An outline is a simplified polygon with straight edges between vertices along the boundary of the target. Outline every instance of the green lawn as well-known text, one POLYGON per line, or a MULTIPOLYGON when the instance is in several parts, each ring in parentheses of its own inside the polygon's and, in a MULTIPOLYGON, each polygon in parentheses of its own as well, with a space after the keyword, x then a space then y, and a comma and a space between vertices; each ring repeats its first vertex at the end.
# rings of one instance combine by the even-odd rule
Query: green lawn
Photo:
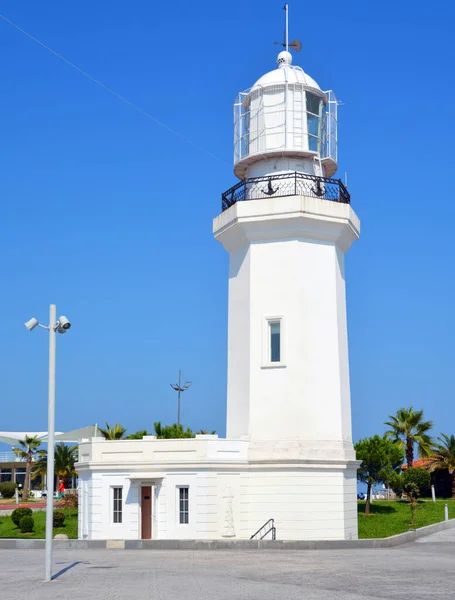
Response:
MULTIPOLYGON (((395 501, 373 501, 371 505, 371 515, 364 515, 365 502, 358 502, 358 509, 359 538, 381 538, 409 531, 411 519, 411 513, 409 504, 401 500, 395 501)), ((449 518, 455 518, 455 500, 438 500, 434 503, 430 500, 420 500, 416 509, 415 520, 415 528, 423 527, 444 520, 444 504, 447 503, 449 510, 449 518)))
MULTIPOLYGON (((22 534, 12 521, 11 516, 0 516, 0 538, 45 538, 45 511, 40 511, 32 513, 35 525, 33 534, 22 534)), ((66 517, 63 528, 55 529, 53 531, 54 535, 62 532, 72 539, 77 539, 78 529, 77 510, 73 509, 66 509, 62 512, 65 512, 66 517)))

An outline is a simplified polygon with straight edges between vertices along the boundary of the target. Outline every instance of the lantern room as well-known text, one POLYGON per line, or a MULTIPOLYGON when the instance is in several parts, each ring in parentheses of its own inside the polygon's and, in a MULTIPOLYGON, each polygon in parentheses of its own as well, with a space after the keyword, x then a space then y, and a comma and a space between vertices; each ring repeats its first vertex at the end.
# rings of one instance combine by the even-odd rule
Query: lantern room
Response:
POLYGON ((298 66, 292 65, 292 55, 287 51, 281 51, 277 57, 278 68, 264 75, 248 90, 240 93, 235 100, 234 109, 234 172, 239 179, 277 174, 289 171, 296 171, 329 178, 337 171, 337 101, 332 91, 325 92, 321 90, 318 84, 298 66))

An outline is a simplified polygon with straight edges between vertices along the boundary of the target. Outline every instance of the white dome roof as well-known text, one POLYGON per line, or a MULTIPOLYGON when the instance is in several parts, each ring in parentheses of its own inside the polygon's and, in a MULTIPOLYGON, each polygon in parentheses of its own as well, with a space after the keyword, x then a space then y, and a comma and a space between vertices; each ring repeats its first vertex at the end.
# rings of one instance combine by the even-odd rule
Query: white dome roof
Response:
POLYGON ((310 88, 313 88, 317 90, 321 89, 315 80, 308 75, 298 66, 292 66, 292 56, 289 52, 283 51, 278 56, 277 61, 280 67, 265 74, 257 80, 251 89, 253 89, 259 86, 266 86, 280 84, 287 82, 291 84, 298 83, 310 88))

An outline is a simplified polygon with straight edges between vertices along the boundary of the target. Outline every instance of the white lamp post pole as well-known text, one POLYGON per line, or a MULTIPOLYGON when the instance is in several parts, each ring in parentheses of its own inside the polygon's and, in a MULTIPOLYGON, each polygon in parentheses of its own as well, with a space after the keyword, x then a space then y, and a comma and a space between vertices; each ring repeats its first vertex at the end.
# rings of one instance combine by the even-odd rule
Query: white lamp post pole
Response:
POLYGON ((47 464, 47 486, 46 509, 45 553, 45 581, 50 582, 52 578, 52 550, 53 528, 53 506, 54 484, 54 446, 55 424, 55 386, 56 364, 56 334, 55 325, 57 321, 55 304, 50 304, 49 331, 49 372, 48 395, 48 441, 47 464))
POLYGON ((47 478, 46 485, 47 489, 46 500, 46 521, 45 544, 45 581, 49 583, 52 579, 52 552, 53 530, 53 507, 54 485, 55 417, 55 382, 56 360, 56 332, 63 334, 71 327, 71 324, 65 316, 60 316, 58 321, 56 315, 56 304, 50 304, 49 326, 45 326, 39 323, 38 319, 32 318, 24 324, 30 332, 38 326, 49 331, 49 371, 48 394, 48 429, 47 478))

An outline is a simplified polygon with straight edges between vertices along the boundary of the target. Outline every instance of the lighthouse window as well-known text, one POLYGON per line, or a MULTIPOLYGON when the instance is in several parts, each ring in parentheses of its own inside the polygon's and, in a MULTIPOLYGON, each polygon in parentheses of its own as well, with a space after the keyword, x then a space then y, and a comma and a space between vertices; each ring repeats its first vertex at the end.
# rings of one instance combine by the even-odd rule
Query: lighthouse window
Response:
POLYGON ((320 152, 321 130, 321 116, 322 100, 317 96, 309 92, 306 92, 307 115, 308 133, 308 140, 309 150, 316 152, 320 152))
POLYGON ((269 322, 270 334, 270 362, 274 363, 276 362, 280 362, 281 356, 281 325, 279 321, 277 322, 269 322))
POLYGON ((321 99, 317 96, 308 92, 306 93, 307 105, 307 112, 314 114, 318 116, 319 116, 320 112, 320 109, 321 99))

